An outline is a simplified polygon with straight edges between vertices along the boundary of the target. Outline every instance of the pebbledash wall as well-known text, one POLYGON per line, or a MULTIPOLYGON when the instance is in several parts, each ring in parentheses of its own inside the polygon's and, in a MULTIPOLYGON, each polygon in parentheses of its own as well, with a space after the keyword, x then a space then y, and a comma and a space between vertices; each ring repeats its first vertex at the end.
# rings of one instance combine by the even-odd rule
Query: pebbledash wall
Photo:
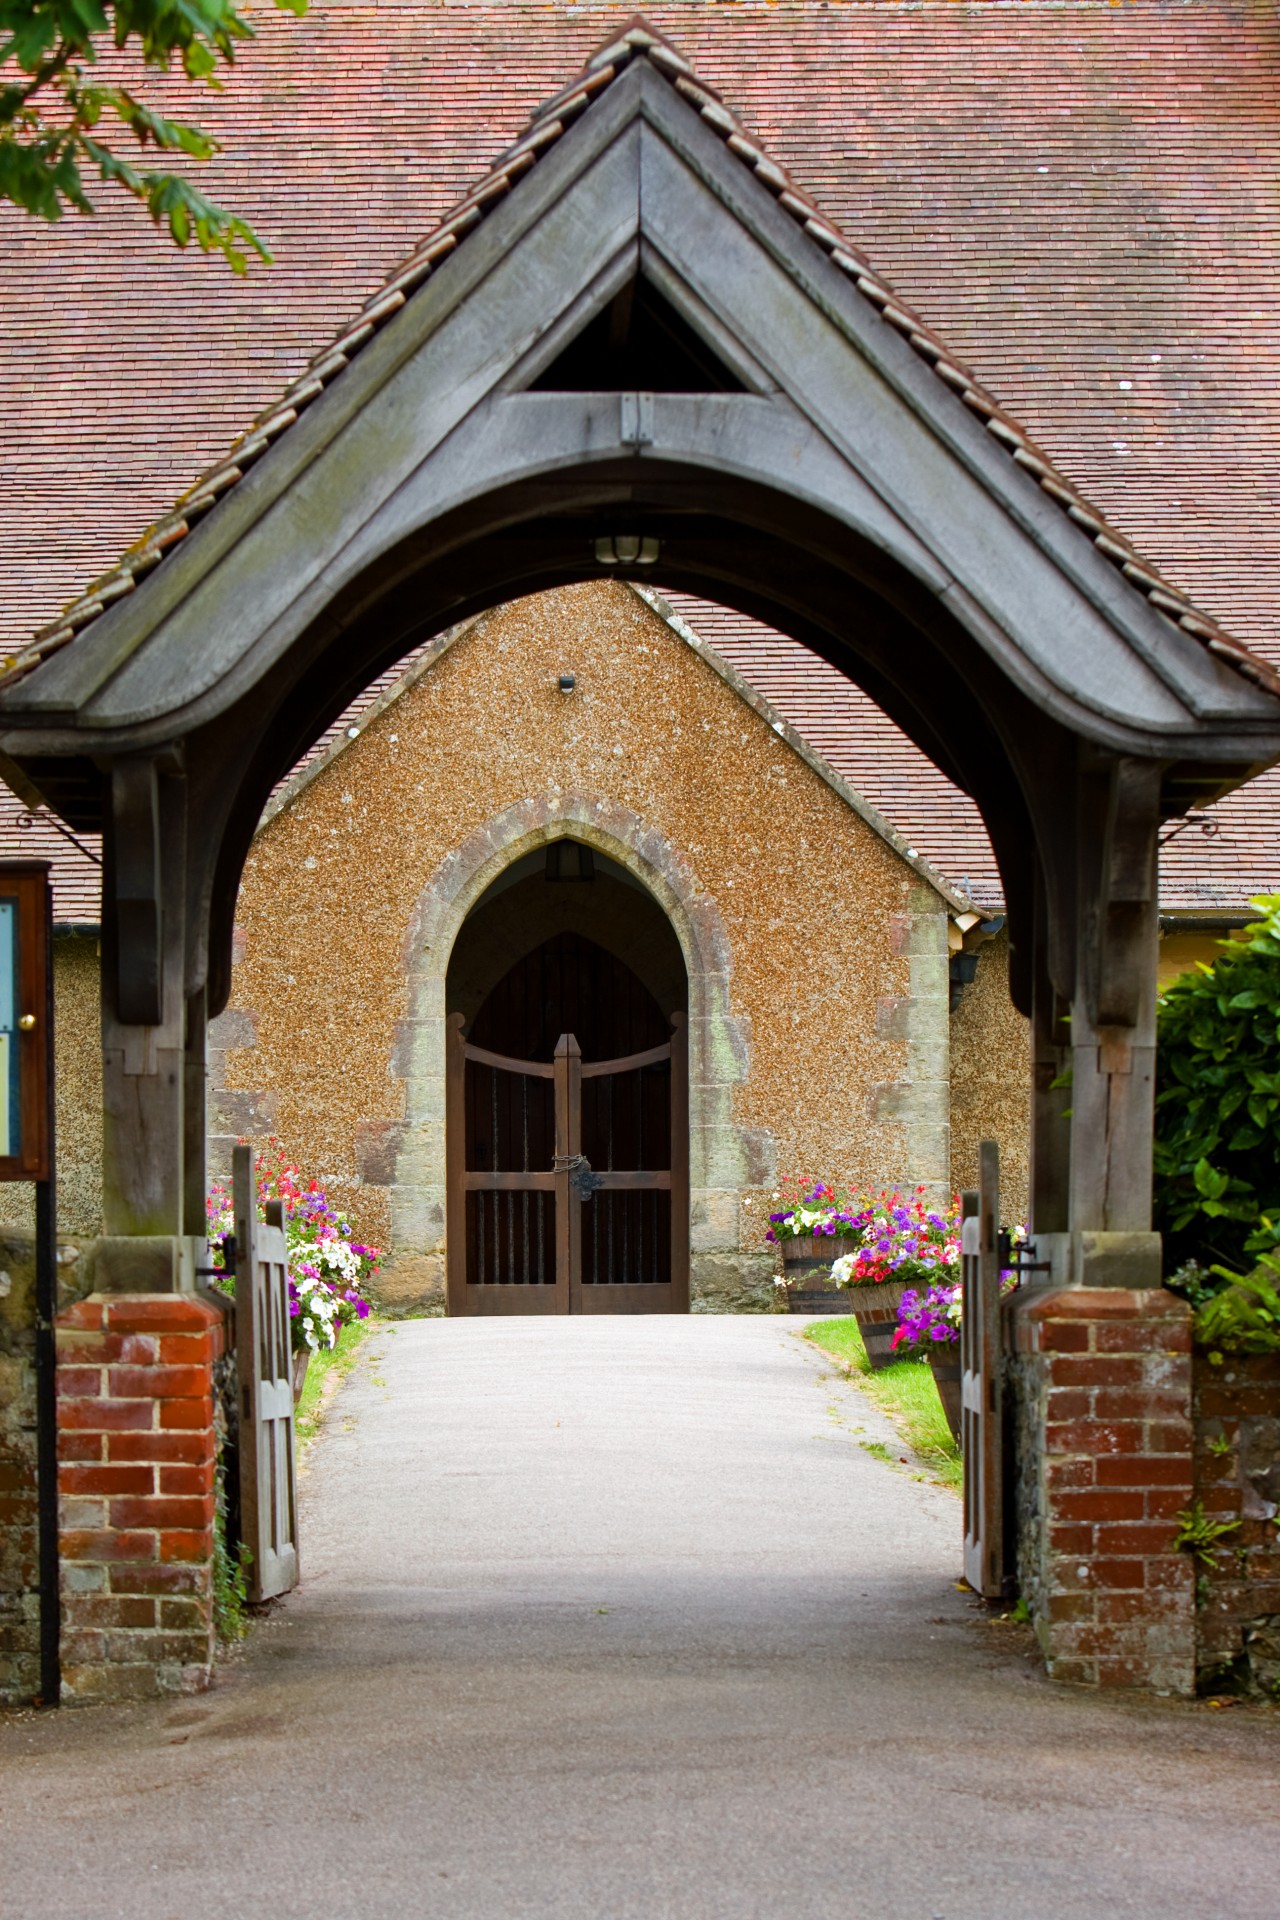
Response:
POLYGON ((390 1255, 382 1295, 391 1312, 444 1310, 444 1030, 448 959, 466 915, 504 868, 553 838, 571 835, 616 861, 659 902, 679 940, 689 980, 692 1279, 696 1309, 759 1308, 771 1304, 773 1257, 762 1236, 779 1171, 829 1175, 868 1188, 922 1183, 938 1195, 948 1186, 954 1101, 967 1160, 993 1130, 1005 1149, 1010 1206, 1025 1207, 1026 1028, 1008 1005, 999 942, 978 967, 991 1018, 964 1017, 954 1046, 947 955, 965 904, 656 597, 607 582, 566 588, 498 609, 437 641, 360 723, 277 795, 257 836, 241 885, 232 1001, 212 1032, 210 1147, 217 1168, 235 1139, 274 1137, 390 1255))

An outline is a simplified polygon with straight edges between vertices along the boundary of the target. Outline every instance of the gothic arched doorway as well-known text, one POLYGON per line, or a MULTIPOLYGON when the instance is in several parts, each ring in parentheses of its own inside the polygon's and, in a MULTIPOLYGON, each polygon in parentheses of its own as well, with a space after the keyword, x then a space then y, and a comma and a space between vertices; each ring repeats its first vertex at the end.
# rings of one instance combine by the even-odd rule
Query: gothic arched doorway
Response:
POLYGON ((451 1314, 688 1311, 688 1104, 685 1020, 687 984, 678 942, 656 902, 621 868, 574 841, 560 840, 507 870, 480 900, 458 938, 448 975, 447 1158, 448 1303, 451 1314))

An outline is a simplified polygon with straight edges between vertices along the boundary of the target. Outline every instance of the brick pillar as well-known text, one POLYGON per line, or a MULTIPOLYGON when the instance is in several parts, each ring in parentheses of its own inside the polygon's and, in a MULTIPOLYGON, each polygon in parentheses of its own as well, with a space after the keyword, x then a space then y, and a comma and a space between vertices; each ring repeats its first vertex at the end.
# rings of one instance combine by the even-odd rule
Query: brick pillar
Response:
POLYGON ((217 1308, 192 1295, 93 1294, 57 1316, 63 1701, 136 1698, 202 1689, 209 1684, 213 1647, 211 1572, 213 1547, 215 1433, 211 1366, 222 1349, 223 1319, 217 1308))
POLYGON ((1013 1342, 1012 1381, 1017 1411, 1019 1582, 1053 1679, 1089 1686, 1138 1688, 1191 1695, 1195 1684, 1194 1568, 1188 1556, 1174 1549, 1178 1512, 1194 1499, 1190 1317, 1186 1304, 1167 1291, 1114 1288, 1032 1289, 1010 1301, 1013 1342))

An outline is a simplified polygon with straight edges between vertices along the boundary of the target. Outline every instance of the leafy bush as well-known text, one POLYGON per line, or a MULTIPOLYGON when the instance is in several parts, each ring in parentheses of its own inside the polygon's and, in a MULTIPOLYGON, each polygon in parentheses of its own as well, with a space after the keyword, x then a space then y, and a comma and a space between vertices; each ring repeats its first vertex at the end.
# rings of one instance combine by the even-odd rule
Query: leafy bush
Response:
POLYGON ((1217 1269, 1225 1288, 1202 1303, 1196 1311, 1194 1326, 1195 1338, 1202 1347, 1243 1353, 1280 1351, 1280 1294, 1276 1283, 1280 1278, 1280 1259, 1265 1255, 1257 1270, 1245 1275, 1230 1274, 1224 1269, 1217 1269))
POLYGON ((1280 1219, 1280 1157, 1276 1148, 1280 1117, 1280 893, 1253 900, 1262 917, 1225 942, 1218 961, 1176 981, 1162 997, 1159 1007, 1155 1155, 1155 1223, 1164 1234, 1167 1267, 1188 1263, 1242 1265, 1246 1256, 1276 1244, 1267 1216, 1280 1219))

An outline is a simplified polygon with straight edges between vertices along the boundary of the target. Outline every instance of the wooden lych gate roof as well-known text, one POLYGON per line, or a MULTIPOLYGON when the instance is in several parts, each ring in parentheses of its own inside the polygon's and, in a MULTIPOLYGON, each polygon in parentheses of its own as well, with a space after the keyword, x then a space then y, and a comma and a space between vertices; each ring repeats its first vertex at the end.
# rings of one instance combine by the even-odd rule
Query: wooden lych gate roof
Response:
POLYGON ((658 552, 664 585, 714 597, 790 631, 847 669, 985 813, 1014 913, 1028 915, 1035 851, 1048 863, 1061 812, 1052 789, 1076 777, 1075 744, 1156 764, 1167 815, 1231 787, 1280 751, 1280 680, 1269 663, 1199 610, 1091 505, 665 41, 639 20, 611 39, 242 438, 105 577, 13 659, 0 686, 0 740, 13 780, 91 831, 107 817, 111 764, 144 756, 188 780, 212 866, 189 882, 220 918, 214 950, 229 949, 228 893, 270 787, 367 682, 429 633, 497 598, 609 570, 639 575, 658 552))

